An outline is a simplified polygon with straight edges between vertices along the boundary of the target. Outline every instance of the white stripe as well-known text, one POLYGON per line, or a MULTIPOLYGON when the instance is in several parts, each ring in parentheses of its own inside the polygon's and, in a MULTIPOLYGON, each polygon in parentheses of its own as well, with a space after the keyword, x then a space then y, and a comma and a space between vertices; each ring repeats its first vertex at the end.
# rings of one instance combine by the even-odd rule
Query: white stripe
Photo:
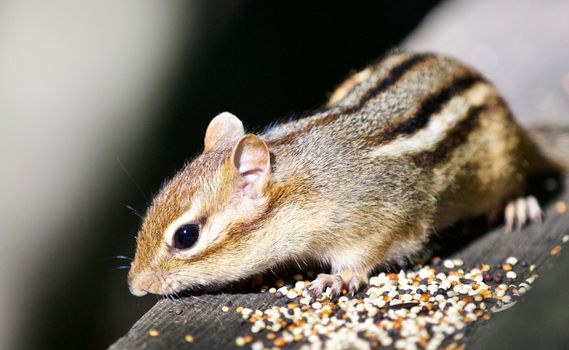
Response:
POLYGON ((401 135, 393 141, 385 145, 379 146, 373 149, 369 154, 374 157, 381 156, 398 156, 419 151, 424 151, 432 148, 444 139, 446 135, 446 131, 452 128, 458 123, 464 119, 469 108, 473 106, 479 106, 493 93, 493 89, 486 83, 481 82, 476 84, 462 95, 457 95, 447 102, 442 110, 438 113, 433 115, 427 125, 419 131, 411 135, 401 135))

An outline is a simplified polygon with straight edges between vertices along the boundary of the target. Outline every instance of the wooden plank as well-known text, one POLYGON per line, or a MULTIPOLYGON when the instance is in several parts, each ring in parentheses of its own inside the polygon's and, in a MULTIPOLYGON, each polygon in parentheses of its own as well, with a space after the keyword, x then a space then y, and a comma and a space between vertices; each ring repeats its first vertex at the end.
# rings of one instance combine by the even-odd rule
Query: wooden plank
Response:
MULTIPOLYGON (((243 306, 255 309, 264 309, 274 305, 285 305, 286 298, 278 299, 271 293, 221 293, 187 297, 177 300, 161 300, 146 314, 138 321, 126 335, 110 347, 114 350, 123 349, 180 349, 184 348, 223 349, 235 348, 235 337, 250 334, 250 324, 234 311, 236 306, 243 306), (156 329, 160 334, 156 337, 149 336, 149 329, 156 329), (186 334, 191 334, 195 341, 190 344, 185 339, 186 334), (222 306, 228 306, 230 311, 222 312, 222 306)), ((569 175, 561 179, 564 190, 548 201, 544 223, 540 225, 532 225, 520 232, 505 235, 500 228, 495 228, 486 233, 481 225, 467 227, 469 234, 458 234, 455 228, 436 241, 443 241, 442 252, 448 251, 452 252, 449 257, 462 259, 467 267, 480 263, 497 264, 502 263, 508 256, 516 256, 519 260, 538 265, 538 272, 547 274, 544 268, 555 258, 549 253, 553 247, 561 244, 562 237, 569 234, 569 213, 561 214, 555 209, 555 202, 559 200, 569 203, 569 175)), ((464 342, 468 343, 478 338, 474 334, 492 324, 493 320, 487 321, 479 320, 468 326, 465 332, 464 342)), ((530 276, 529 269, 517 275, 519 281, 530 276)), ((293 344, 286 348, 299 348, 301 344, 293 344)), ((555 313, 555 304, 551 304, 551 312, 555 313)))

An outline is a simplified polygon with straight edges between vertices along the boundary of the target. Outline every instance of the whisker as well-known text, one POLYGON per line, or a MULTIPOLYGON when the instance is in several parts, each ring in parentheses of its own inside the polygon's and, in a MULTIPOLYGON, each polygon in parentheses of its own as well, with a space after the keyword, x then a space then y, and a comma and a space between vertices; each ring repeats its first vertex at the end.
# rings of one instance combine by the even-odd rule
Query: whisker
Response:
POLYGON ((124 266, 119 266, 112 269, 116 270, 129 269, 130 269, 131 266, 129 265, 122 265, 124 266))
POLYGON ((99 262, 107 261, 113 259, 127 260, 132 261, 133 259, 127 256, 119 255, 115 256, 113 256, 104 258, 99 260, 99 262))
POLYGON ((133 207, 129 205, 126 205, 125 207, 130 210, 133 214, 142 219, 144 218, 143 214, 139 211, 133 207))
POLYGON ((116 159, 118 163, 123 171, 130 179, 134 184, 137 189, 143 197, 143 198, 145 201, 147 206, 149 206, 149 202, 148 198, 144 192, 143 191, 141 187, 138 183, 132 176, 126 168, 118 156, 117 155, 116 159))

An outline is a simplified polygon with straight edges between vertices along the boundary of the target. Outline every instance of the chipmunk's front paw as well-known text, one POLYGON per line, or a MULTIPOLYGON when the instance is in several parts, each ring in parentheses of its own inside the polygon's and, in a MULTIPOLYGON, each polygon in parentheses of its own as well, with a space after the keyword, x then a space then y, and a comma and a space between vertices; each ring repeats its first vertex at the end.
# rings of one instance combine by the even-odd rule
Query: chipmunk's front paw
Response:
POLYGON ((514 231, 520 231, 528 221, 532 223, 542 223, 542 211, 535 197, 531 196, 523 198, 519 198, 508 203, 504 211, 505 225, 504 231, 508 233, 514 231))
POLYGON ((315 280, 311 284, 309 288, 309 292, 313 298, 320 295, 328 288, 330 288, 330 298, 340 297, 344 288, 351 297, 362 288, 366 283, 366 279, 356 275, 348 274, 319 274, 315 280))

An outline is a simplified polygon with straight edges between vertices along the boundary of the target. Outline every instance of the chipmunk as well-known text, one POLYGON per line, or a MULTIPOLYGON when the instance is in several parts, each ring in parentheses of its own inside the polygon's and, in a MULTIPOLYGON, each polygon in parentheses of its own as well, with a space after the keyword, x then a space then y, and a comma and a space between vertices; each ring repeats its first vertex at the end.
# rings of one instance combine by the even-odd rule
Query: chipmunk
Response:
POLYGON ((274 125, 259 135, 246 133, 241 120, 226 111, 213 118, 206 131, 203 153, 180 170, 161 190, 148 209, 138 236, 136 253, 128 277, 130 292, 138 296, 148 293, 171 294, 198 286, 219 287, 251 276, 288 261, 312 261, 329 265, 332 273, 318 275, 309 288, 317 296, 328 286, 336 297, 345 287, 352 295, 367 283, 368 275, 380 264, 412 255, 422 248, 430 235, 462 219, 481 215, 505 206, 505 230, 519 229, 526 221, 539 222, 542 212, 535 198, 520 199, 527 179, 533 171, 556 168, 555 164, 542 156, 524 129, 516 123, 505 102, 493 86, 474 70, 452 59, 428 53, 399 53, 387 54, 383 59, 349 78, 333 93, 327 106, 306 118, 274 125))

